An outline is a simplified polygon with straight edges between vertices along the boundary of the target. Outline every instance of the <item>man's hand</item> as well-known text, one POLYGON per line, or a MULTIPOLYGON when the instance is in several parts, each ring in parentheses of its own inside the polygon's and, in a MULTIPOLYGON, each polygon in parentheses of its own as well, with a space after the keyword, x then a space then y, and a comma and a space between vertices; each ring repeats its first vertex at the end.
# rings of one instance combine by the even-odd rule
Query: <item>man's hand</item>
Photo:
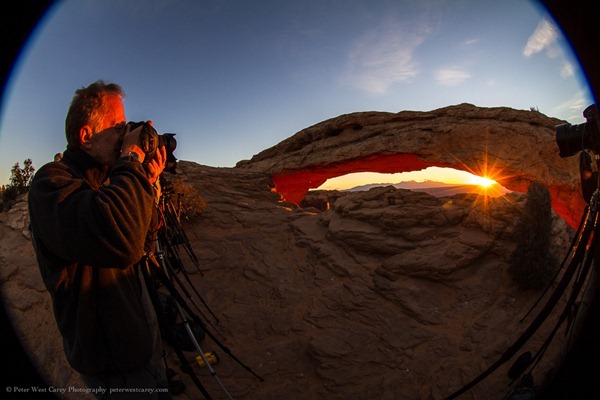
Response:
POLYGON ((125 128, 125 133, 123 137, 123 141, 121 147, 121 153, 126 154, 130 152, 135 152, 138 156, 140 162, 144 162, 145 154, 141 147, 140 134, 142 130, 141 126, 131 131, 129 124, 125 128))
POLYGON ((165 146, 159 146, 156 150, 153 158, 149 160, 144 166, 149 181, 152 184, 157 180, 163 171, 165 167, 167 158, 165 146))

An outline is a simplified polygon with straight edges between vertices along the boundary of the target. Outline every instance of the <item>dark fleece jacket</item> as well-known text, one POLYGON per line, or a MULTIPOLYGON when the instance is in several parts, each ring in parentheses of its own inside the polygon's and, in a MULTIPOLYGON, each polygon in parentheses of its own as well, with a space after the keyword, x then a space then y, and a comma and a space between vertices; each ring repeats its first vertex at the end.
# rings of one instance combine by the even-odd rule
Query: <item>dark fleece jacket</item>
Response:
POLYGON ((32 236, 39 266, 43 280, 52 297, 54 311, 58 327, 62 335, 67 359, 75 370, 87 375, 95 375, 130 371, 144 366, 152 356, 152 346, 158 334, 155 315, 135 265, 142 257, 154 207, 154 189, 147 179, 143 168, 139 162, 120 159, 111 170, 99 164, 80 148, 67 148, 61 161, 46 164, 35 174, 28 196, 32 236))

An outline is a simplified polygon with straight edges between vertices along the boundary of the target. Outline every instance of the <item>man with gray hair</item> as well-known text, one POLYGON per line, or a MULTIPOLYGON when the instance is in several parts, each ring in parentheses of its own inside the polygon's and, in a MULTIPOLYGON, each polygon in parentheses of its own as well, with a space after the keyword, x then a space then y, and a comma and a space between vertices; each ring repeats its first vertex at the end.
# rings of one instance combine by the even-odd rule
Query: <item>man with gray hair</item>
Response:
POLYGON ((67 148, 59 159, 40 168, 31 184, 28 200, 33 241, 42 278, 52 298, 54 314, 63 339, 65 354, 71 366, 78 371, 90 388, 103 389, 94 391, 100 399, 134 398, 169 399, 160 333, 155 312, 137 264, 146 251, 151 251, 156 212, 157 181, 165 166, 166 151, 163 145, 148 161, 141 145, 140 137, 141 127, 131 131, 126 121, 123 103, 124 93, 119 85, 99 81, 76 91, 66 118, 67 148))

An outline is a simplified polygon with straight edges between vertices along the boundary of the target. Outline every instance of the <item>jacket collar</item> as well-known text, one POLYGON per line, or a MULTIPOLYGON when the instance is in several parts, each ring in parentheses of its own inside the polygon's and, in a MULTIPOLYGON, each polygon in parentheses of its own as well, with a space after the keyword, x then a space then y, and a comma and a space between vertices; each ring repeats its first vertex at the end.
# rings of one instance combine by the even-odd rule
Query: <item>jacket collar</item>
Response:
POLYGON ((93 188, 98 189, 107 178, 110 170, 109 166, 101 164, 85 151, 79 147, 67 146, 67 148, 63 154, 61 161, 65 163, 72 171, 75 174, 86 180, 93 188))

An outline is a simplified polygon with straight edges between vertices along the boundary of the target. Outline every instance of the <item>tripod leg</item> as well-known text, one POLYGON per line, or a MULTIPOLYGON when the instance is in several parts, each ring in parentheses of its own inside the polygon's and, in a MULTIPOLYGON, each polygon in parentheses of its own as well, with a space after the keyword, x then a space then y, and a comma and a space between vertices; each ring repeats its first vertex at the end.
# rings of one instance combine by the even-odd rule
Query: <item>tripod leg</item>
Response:
POLYGON ((212 398, 203 386, 194 372, 191 366, 180 348, 176 345, 176 341, 173 335, 172 327, 168 322, 160 303, 157 290, 152 281, 149 269, 148 260, 143 261, 145 262, 140 262, 139 266, 143 276, 160 324, 165 327, 164 331, 166 332, 167 338, 173 345, 173 347, 180 361, 182 371, 188 374, 192 380, 196 385, 206 400, 212 400, 212 398))
MULTIPOLYGON (((231 400, 233 400, 229 392, 225 387, 213 368, 211 366, 199 344, 193 332, 189 321, 184 315, 181 304, 185 303, 181 294, 177 291, 167 275, 167 270, 164 258, 160 255, 158 259, 161 264, 160 266, 156 266, 156 271, 158 276, 161 281, 169 291, 175 300, 175 304, 179 314, 183 321, 187 332, 194 346, 199 353, 210 373, 226 395, 231 400)), ((186 304, 186 311, 191 312, 186 304)), ((206 332, 205 326, 201 325, 206 332)), ((194 318, 199 321, 198 317, 194 318)), ((162 254, 159 250, 158 254, 162 254)), ((195 315, 192 312, 191 315, 195 315)))
POLYGON ((231 351, 223 344, 207 329, 205 324, 194 314, 182 296, 176 289, 162 268, 157 266, 156 269, 156 273, 161 281, 169 291, 180 307, 187 312, 189 316, 193 318, 195 322, 199 324, 205 332, 219 347, 242 367, 262 382, 264 382, 264 379, 255 373, 239 359, 233 355, 231 351))
MULTIPOLYGON (((198 312, 205 320, 209 320, 202 312, 199 307, 194 301, 191 295, 184 286, 182 281, 178 278, 170 261, 172 257, 178 257, 170 251, 169 257, 165 257, 164 251, 157 253, 157 257, 161 263, 167 267, 170 272, 169 276, 176 282, 188 299, 194 306, 198 312)), ((202 303, 213 317, 218 324, 219 320, 194 286, 187 272, 179 258, 176 258, 180 265, 179 269, 188 283, 188 284, 202 303)))

